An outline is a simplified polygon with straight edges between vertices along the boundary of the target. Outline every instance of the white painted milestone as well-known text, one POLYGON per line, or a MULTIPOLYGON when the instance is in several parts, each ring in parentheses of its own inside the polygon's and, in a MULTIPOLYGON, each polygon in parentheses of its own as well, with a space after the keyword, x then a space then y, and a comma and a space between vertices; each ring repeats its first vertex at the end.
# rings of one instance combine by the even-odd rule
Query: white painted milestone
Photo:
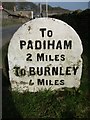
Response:
POLYGON ((81 55, 83 51, 82 44, 80 39, 78 35, 72 27, 71 27, 66 23, 60 20, 55 19, 51 18, 37 18, 35 19, 30 21, 21 26, 14 35, 11 40, 9 45, 8 52, 9 73, 9 76, 11 84, 12 90, 16 90, 20 92, 28 91, 32 92, 36 92, 40 90, 49 89, 54 90, 61 89, 66 87, 70 88, 74 87, 79 88, 80 84, 80 81, 82 73, 82 60, 81 55))

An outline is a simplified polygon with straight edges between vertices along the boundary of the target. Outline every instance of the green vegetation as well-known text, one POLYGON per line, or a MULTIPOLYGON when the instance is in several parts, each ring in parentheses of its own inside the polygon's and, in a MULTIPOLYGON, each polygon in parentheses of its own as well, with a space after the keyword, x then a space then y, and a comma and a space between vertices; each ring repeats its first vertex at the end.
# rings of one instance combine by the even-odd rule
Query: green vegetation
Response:
POLYGON ((17 2, 16 5, 19 11, 20 10, 33 10, 37 11, 37 9, 39 9, 37 5, 32 2, 17 2))
POLYGON ((6 9, 10 10, 14 10, 13 9, 16 4, 15 2, 2 2, 2 6, 6 9))
POLYGON ((16 19, 12 18, 14 19, 10 18, 12 19, 9 18, 7 19, 3 19, 2 22, 2 27, 10 26, 15 25, 22 24, 26 22, 28 20, 22 19, 16 19))
POLYGON ((64 118, 75 119, 73 118, 77 119, 80 118, 85 119, 90 117, 88 115, 89 111, 89 107, 90 101, 87 99, 89 99, 89 95, 88 75, 86 71, 87 67, 87 59, 84 55, 84 64, 83 75, 81 81, 81 85, 79 89, 77 91, 75 88, 71 89, 67 89, 66 87, 65 91, 52 91, 48 90, 42 91, 35 93, 25 93, 11 92, 9 89, 7 92, 3 93, 3 118, 12 118, 16 117, 23 118, 55 118, 66 119, 64 118), (9 117, 8 115, 9 113, 9 117))
MULTIPOLYGON (((13 9, 16 5, 16 9, 20 11, 21 10, 27 10, 25 11, 30 10, 34 11, 35 14, 39 14, 40 10, 40 3, 37 4, 36 2, 36 4, 32 2, 26 2, 26 0, 22 2, 4 2, 2 3, 4 8, 9 10, 13 10, 13 9)), ((69 10, 59 7, 53 7, 49 5, 48 6, 48 10, 56 13, 57 12, 65 13, 70 11, 69 10)), ((46 6, 43 2, 42 7, 43 12, 47 11, 46 10, 46 6)))
POLYGON ((74 28, 79 35, 82 41, 82 42, 84 49, 85 54, 88 54, 88 47, 89 33, 90 32, 88 26, 89 23, 90 9, 87 9, 81 12, 77 10, 71 13, 59 15, 53 15, 49 17, 55 18, 61 20, 62 20, 67 23, 74 28))
POLYGON ((87 99, 84 92, 83 94, 81 89, 77 91, 74 89, 70 90, 70 91, 66 89, 64 92, 56 91, 58 92, 52 92, 49 90, 41 91, 37 93, 27 93, 21 94, 17 92, 12 92, 12 99, 14 100, 14 104, 16 108, 20 114, 23 118, 64 118, 71 118, 69 119, 78 118, 87 118, 88 116, 88 110, 89 112, 88 106, 87 99))
MULTIPOLYGON (((79 118, 84 119, 88 118, 89 120, 89 103, 90 105, 89 96, 89 89, 88 72, 88 61, 86 56, 84 54, 83 57, 83 73, 81 81, 81 85, 79 89, 77 91, 75 88, 69 89, 66 88, 65 91, 49 91, 51 90, 40 91, 35 93, 31 93, 27 92, 22 94, 22 93, 15 92, 11 92, 10 88, 10 84, 8 78, 5 74, 7 72, 4 68, 4 67, 7 69, 9 68, 6 66, 3 66, 4 75, 3 76, 3 118, 60 118, 60 120, 69 118, 70 119, 77 119, 79 118)), ((6 63, 7 56, 6 56, 4 60, 6 63)), ((5 53, 4 56, 6 55, 5 53)))
POLYGON ((66 119, 73 120, 79 120, 77 119, 83 120, 90 119, 90 91, 89 93, 90 88, 89 73, 88 74, 89 67, 88 69, 89 64, 88 57, 90 57, 88 53, 89 50, 88 45, 89 36, 88 35, 89 32, 87 27, 88 25, 88 16, 90 12, 90 11, 86 10, 86 11, 79 13, 65 14, 61 16, 53 16, 59 19, 61 19, 65 21, 75 29, 79 35, 82 41, 84 49, 82 56, 83 60, 83 71, 81 80, 81 84, 79 89, 72 88, 72 89, 65 88, 65 91, 51 91, 49 90, 41 91, 34 93, 30 93, 28 92, 24 93, 12 92, 10 89, 10 82, 8 77, 8 73, 7 54, 8 44, 4 46, 2 52, 3 50, 3 102, 2 100, 3 108, 3 118, 14 118, 12 119, 19 118, 19 119, 22 118, 22 119, 27 118, 25 119, 31 118, 30 120, 35 118, 39 119, 40 118, 56 118, 54 119, 58 118, 60 120, 68 120, 66 119))

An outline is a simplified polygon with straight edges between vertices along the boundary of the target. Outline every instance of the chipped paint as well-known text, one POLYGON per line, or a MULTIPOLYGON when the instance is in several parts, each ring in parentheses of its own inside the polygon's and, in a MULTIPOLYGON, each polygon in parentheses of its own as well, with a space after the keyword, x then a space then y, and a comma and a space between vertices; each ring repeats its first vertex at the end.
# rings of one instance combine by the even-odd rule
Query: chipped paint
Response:
POLYGON ((32 30, 31 29, 31 26, 28 26, 28 31, 32 30))

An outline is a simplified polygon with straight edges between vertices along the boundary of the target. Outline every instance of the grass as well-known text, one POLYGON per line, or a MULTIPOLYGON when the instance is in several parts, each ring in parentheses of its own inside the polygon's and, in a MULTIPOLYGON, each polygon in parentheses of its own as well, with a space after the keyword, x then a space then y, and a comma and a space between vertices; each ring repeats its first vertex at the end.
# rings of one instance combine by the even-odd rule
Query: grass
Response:
POLYGON ((55 92, 54 93, 48 90, 49 91, 45 90, 47 91, 41 91, 37 93, 32 93, 18 94, 17 92, 13 92, 12 97, 13 95, 14 102, 16 105, 16 109, 22 114, 20 115, 24 117, 22 118, 30 118, 34 117, 39 118, 64 118, 62 119, 67 118, 87 118, 88 108, 88 106, 84 103, 88 100, 87 99, 83 97, 85 96, 81 97, 83 96, 78 92, 71 92, 67 90, 63 92, 59 91, 55 92))
POLYGON ((25 22, 28 20, 24 19, 20 19, 16 18, 18 19, 12 18, 14 19, 10 18, 7 18, 9 19, 2 19, 2 27, 10 26, 20 24, 26 23, 25 22))
POLYGON ((4 67, 9 68, 5 66, 7 60, 6 59, 7 55, 6 52, 8 48, 8 43, 3 47, 2 52, 3 50, 3 72, 4 70, 3 79, 3 118, 19 118, 26 119, 31 118, 29 119, 38 118, 59 118, 60 120, 69 119, 89 119, 89 113, 88 115, 90 109, 89 108, 90 101, 89 100, 89 87, 88 74, 87 69, 88 71, 88 59, 86 55, 84 54, 82 55, 83 61, 83 72, 81 80, 81 85, 79 89, 77 91, 75 88, 69 89, 70 88, 65 88, 65 91, 55 91, 47 90, 41 91, 34 93, 27 92, 22 94, 23 93, 18 93, 17 91, 13 91, 13 93, 10 89, 10 83, 6 75, 4 74, 7 72, 4 68, 4 67))

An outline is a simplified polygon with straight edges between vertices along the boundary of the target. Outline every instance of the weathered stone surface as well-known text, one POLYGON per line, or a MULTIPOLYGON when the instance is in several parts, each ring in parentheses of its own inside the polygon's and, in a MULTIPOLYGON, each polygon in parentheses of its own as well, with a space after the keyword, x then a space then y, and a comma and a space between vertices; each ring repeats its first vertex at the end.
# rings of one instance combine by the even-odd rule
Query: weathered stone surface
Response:
POLYGON ((51 88, 51 90, 67 87, 70 88, 74 87, 78 88, 80 84, 80 80, 82 72, 82 62, 81 55, 83 51, 82 45, 81 41, 79 37, 72 27, 71 27, 64 22, 62 21, 51 18, 37 18, 26 23, 19 28, 12 38, 9 46, 8 53, 9 71, 9 75, 11 83, 12 90, 17 90, 20 92, 26 91, 35 92, 42 89, 42 90, 51 88))

